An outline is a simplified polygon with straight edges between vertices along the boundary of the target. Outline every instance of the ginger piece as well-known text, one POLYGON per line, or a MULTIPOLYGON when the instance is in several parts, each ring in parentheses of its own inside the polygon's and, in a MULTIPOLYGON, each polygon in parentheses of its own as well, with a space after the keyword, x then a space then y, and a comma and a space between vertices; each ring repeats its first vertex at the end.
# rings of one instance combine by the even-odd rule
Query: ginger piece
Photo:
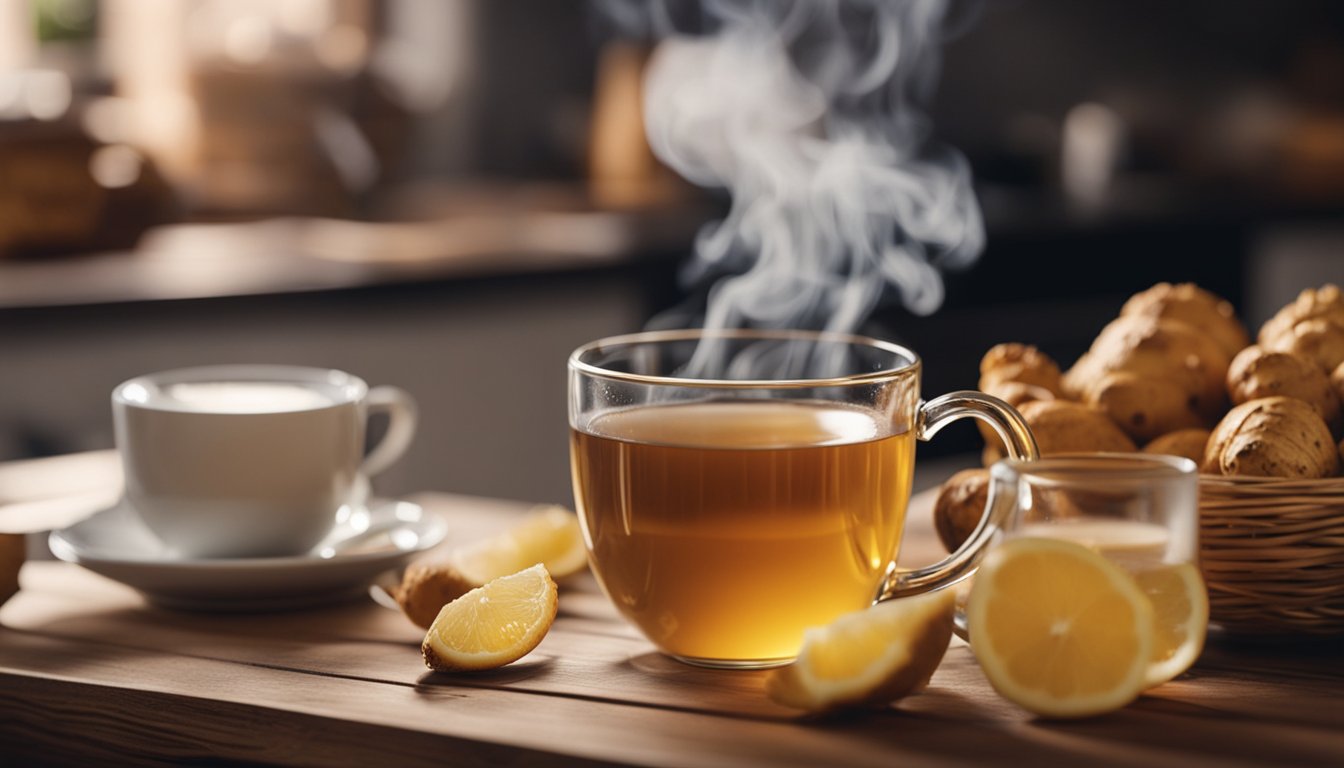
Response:
MULTIPOLYGON (((982 357, 980 368, 979 390, 1003 400, 1015 408, 1032 401, 1057 399, 1061 390, 1059 366, 1053 359, 1033 346, 1016 343, 1002 343, 993 347, 982 357)), ((988 446, 998 443, 998 436, 988 424, 977 420, 977 427, 988 446)))
POLYGON ((941 542, 948 552, 954 552, 974 532, 982 517, 987 503, 989 483, 989 471, 984 469, 967 469, 956 473, 944 483, 934 504, 933 517, 936 531, 941 542))
POLYGON ((1132 452, 1136 450, 1135 444, 1104 414, 1081 404, 1057 400, 1032 402, 1023 405, 1021 412, 1036 438, 1042 455, 1071 452, 1132 452))
POLYGON ((999 398, 1015 408, 1017 408, 1028 402, 1054 400, 1058 397, 1050 390, 1043 387, 1016 381, 1003 381, 995 384, 981 391, 999 398))
POLYGON ((1262 345, 1269 351, 1285 351, 1299 354, 1311 360, 1325 372, 1331 372, 1344 361, 1344 326, 1323 318, 1315 318, 1300 321, 1288 330, 1262 345))
POLYGON ((1230 357, 1212 338, 1181 321, 1137 315, 1119 317, 1104 328, 1091 347, 1061 379, 1065 396, 1085 401, 1088 394, 1107 373, 1126 372, 1147 379, 1165 379, 1171 381, 1187 394, 1190 409, 1199 414, 1206 424, 1213 424, 1227 407, 1224 381, 1230 357))
POLYGON ((1190 395, 1176 382, 1167 378, 1148 377, 1127 371, 1106 373, 1085 392, 1084 401, 1102 411, 1130 437, 1137 442, 1145 442, 1173 431, 1205 426, 1205 419, 1193 409, 1190 395))
POLYGON ((1210 430, 1201 428, 1178 430, 1158 437, 1143 447, 1143 453, 1177 456, 1190 459, 1199 465, 1203 460, 1208 441, 1211 434, 1210 430))
MULTIPOLYGON (((996 383, 981 390, 987 394, 997 397, 1013 407, 1018 409, 1027 402, 1056 400, 1056 394, 1043 387, 1016 381, 1005 381, 996 383)), ((993 428, 983 421, 976 420, 976 425, 986 443, 991 444, 998 442, 998 437, 993 428)))
POLYGON ((441 564, 413 564, 405 571, 401 584, 389 591, 411 621, 422 628, 428 629, 438 615, 443 606, 482 584, 474 582, 451 565, 441 564))
MULTIPOLYGON (((1026 402, 1019 410, 1035 437, 1041 455, 1080 452, 1136 452, 1137 448, 1134 442, 1113 422, 1103 413, 1083 404, 1060 400, 1026 402)), ((1002 455, 1001 442, 996 441, 989 445, 983 457, 988 465, 1002 455)))
POLYGON ((1294 397, 1311 405, 1326 422, 1334 434, 1344 427, 1340 396, 1325 373, 1314 361, 1299 353, 1284 351, 1269 351, 1255 344, 1245 349, 1233 359, 1227 374, 1227 389, 1233 404, 1238 405, 1259 398, 1277 396, 1294 397))
POLYGON ((1324 420, 1309 404, 1295 398, 1276 396, 1248 401, 1232 409, 1217 426, 1209 440, 1201 471, 1226 475, 1314 479, 1335 475, 1339 469, 1340 456, 1324 420))
POLYGON ((18 576, 26 556, 26 538, 24 534, 0 533, 0 606, 19 591, 19 585, 18 576))
POLYGON ((1057 363, 1034 346, 1015 343, 1003 343, 992 347, 981 359, 979 387, 981 391, 988 392, 1005 382, 1016 382, 1041 388, 1057 396, 1061 393, 1061 372, 1057 363))
POLYGON ((1130 315, 1172 319, 1183 322, 1203 332, 1215 340, 1229 357, 1250 344, 1248 332, 1238 319, 1230 302, 1192 283, 1172 284, 1163 282, 1132 296, 1121 309, 1120 316, 1130 315))
POLYGON ((1260 345, 1268 348, 1275 339, 1291 331, 1293 327, 1304 320, 1321 318, 1344 327, 1344 296, 1338 286, 1330 283, 1318 288, 1309 288, 1302 291, 1295 301, 1280 309, 1278 313, 1262 326, 1258 335, 1258 341, 1260 345))

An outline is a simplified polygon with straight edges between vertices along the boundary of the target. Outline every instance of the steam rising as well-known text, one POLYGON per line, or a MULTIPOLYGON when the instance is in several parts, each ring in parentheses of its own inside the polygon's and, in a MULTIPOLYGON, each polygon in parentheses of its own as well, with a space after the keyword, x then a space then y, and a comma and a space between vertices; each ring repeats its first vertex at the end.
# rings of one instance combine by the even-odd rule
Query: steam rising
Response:
MULTIPOLYGON (((928 120, 920 108, 937 79, 945 0, 802 0, 792 3, 755 0, 705 0, 702 8, 710 34, 696 38, 675 32, 670 8, 660 2, 642 4, 649 14, 642 17, 663 34, 646 75, 644 108, 649 141, 657 156, 689 180, 702 186, 727 188, 733 197, 730 214, 701 231, 687 279, 695 282, 722 275, 710 293, 706 327, 809 327, 848 332, 858 327, 888 289, 914 314, 932 314, 944 300, 940 268, 964 267, 978 256, 984 241, 982 221, 971 186, 968 165, 958 152, 930 141, 928 120)), ((613 5, 614 16, 634 20, 636 7, 629 3, 613 5)))

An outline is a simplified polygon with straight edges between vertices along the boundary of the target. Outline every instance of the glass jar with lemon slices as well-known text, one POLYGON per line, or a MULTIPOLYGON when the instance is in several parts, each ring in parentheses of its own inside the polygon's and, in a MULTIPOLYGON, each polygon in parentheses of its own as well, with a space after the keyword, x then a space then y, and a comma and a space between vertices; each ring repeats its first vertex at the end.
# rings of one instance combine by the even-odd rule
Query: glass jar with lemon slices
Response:
POLYGON ((1083 454, 1052 457, 1032 462, 1002 460, 991 469, 991 503, 1002 540, 981 564, 960 622, 969 635, 972 649, 994 688, 1037 714, 1056 717, 1088 716, 1123 706, 1148 688, 1169 681, 1190 667, 1202 651, 1208 617, 1207 593, 1195 560, 1198 549, 1197 468, 1186 458, 1136 454, 1083 454))

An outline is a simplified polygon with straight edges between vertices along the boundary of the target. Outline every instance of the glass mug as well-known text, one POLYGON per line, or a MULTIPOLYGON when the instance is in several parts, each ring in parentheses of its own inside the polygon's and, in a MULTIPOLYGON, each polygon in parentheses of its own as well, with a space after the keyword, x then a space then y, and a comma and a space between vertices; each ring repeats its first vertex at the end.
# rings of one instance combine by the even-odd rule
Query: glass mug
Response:
POLYGON ((990 468, 990 496, 995 522, 1004 538, 1031 537, 1065 538, 1095 549, 1129 570, 1196 562, 1198 546, 1198 478, 1196 466, 1190 459, 1166 455, 1093 453, 1089 454, 1060 454, 1030 462, 1010 459, 1000 461, 990 468))
POLYGON ((1009 405, 979 392, 956 392, 922 404, 919 397, 920 360, 912 351, 884 341, 847 334, 778 330, 686 330, 641 333, 599 340, 578 348, 569 359, 569 413, 575 498, 593 571, 616 608, 666 654, 696 665, 755 669, 789 662, 800 649, 804 630, 875 602, 945 587, 972 573, 993 529, 983 523, 969 544, 934 566, 911 571, 894 569, 913 475, 915 440, 928 440, 947 423, 968 416, 986 421, 1000 434, 1013 457, 1036 458, 1036 446, 1026 425, 1009 405))

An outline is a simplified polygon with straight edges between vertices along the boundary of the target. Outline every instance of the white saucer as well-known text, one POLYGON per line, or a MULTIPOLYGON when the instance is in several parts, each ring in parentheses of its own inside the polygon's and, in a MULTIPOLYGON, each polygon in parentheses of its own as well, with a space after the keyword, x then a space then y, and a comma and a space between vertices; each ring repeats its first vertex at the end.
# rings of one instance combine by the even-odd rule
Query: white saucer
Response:
POLYGON ((132 509, 121 503, 50 535, 49 546, 56 558, 79 565, 138 590, 153 604, 176 609, 229 612, 276 610, 339 600, 362 594, 378 574, 405 565, 412 557, 442 542, 449 528, 443 518, 407 501, 373 501, 367 509, 351 511, 346 507, 334 531, 308 554, 298 556, 242 559, 189 559, 176 554, 152 535, 132 509))

